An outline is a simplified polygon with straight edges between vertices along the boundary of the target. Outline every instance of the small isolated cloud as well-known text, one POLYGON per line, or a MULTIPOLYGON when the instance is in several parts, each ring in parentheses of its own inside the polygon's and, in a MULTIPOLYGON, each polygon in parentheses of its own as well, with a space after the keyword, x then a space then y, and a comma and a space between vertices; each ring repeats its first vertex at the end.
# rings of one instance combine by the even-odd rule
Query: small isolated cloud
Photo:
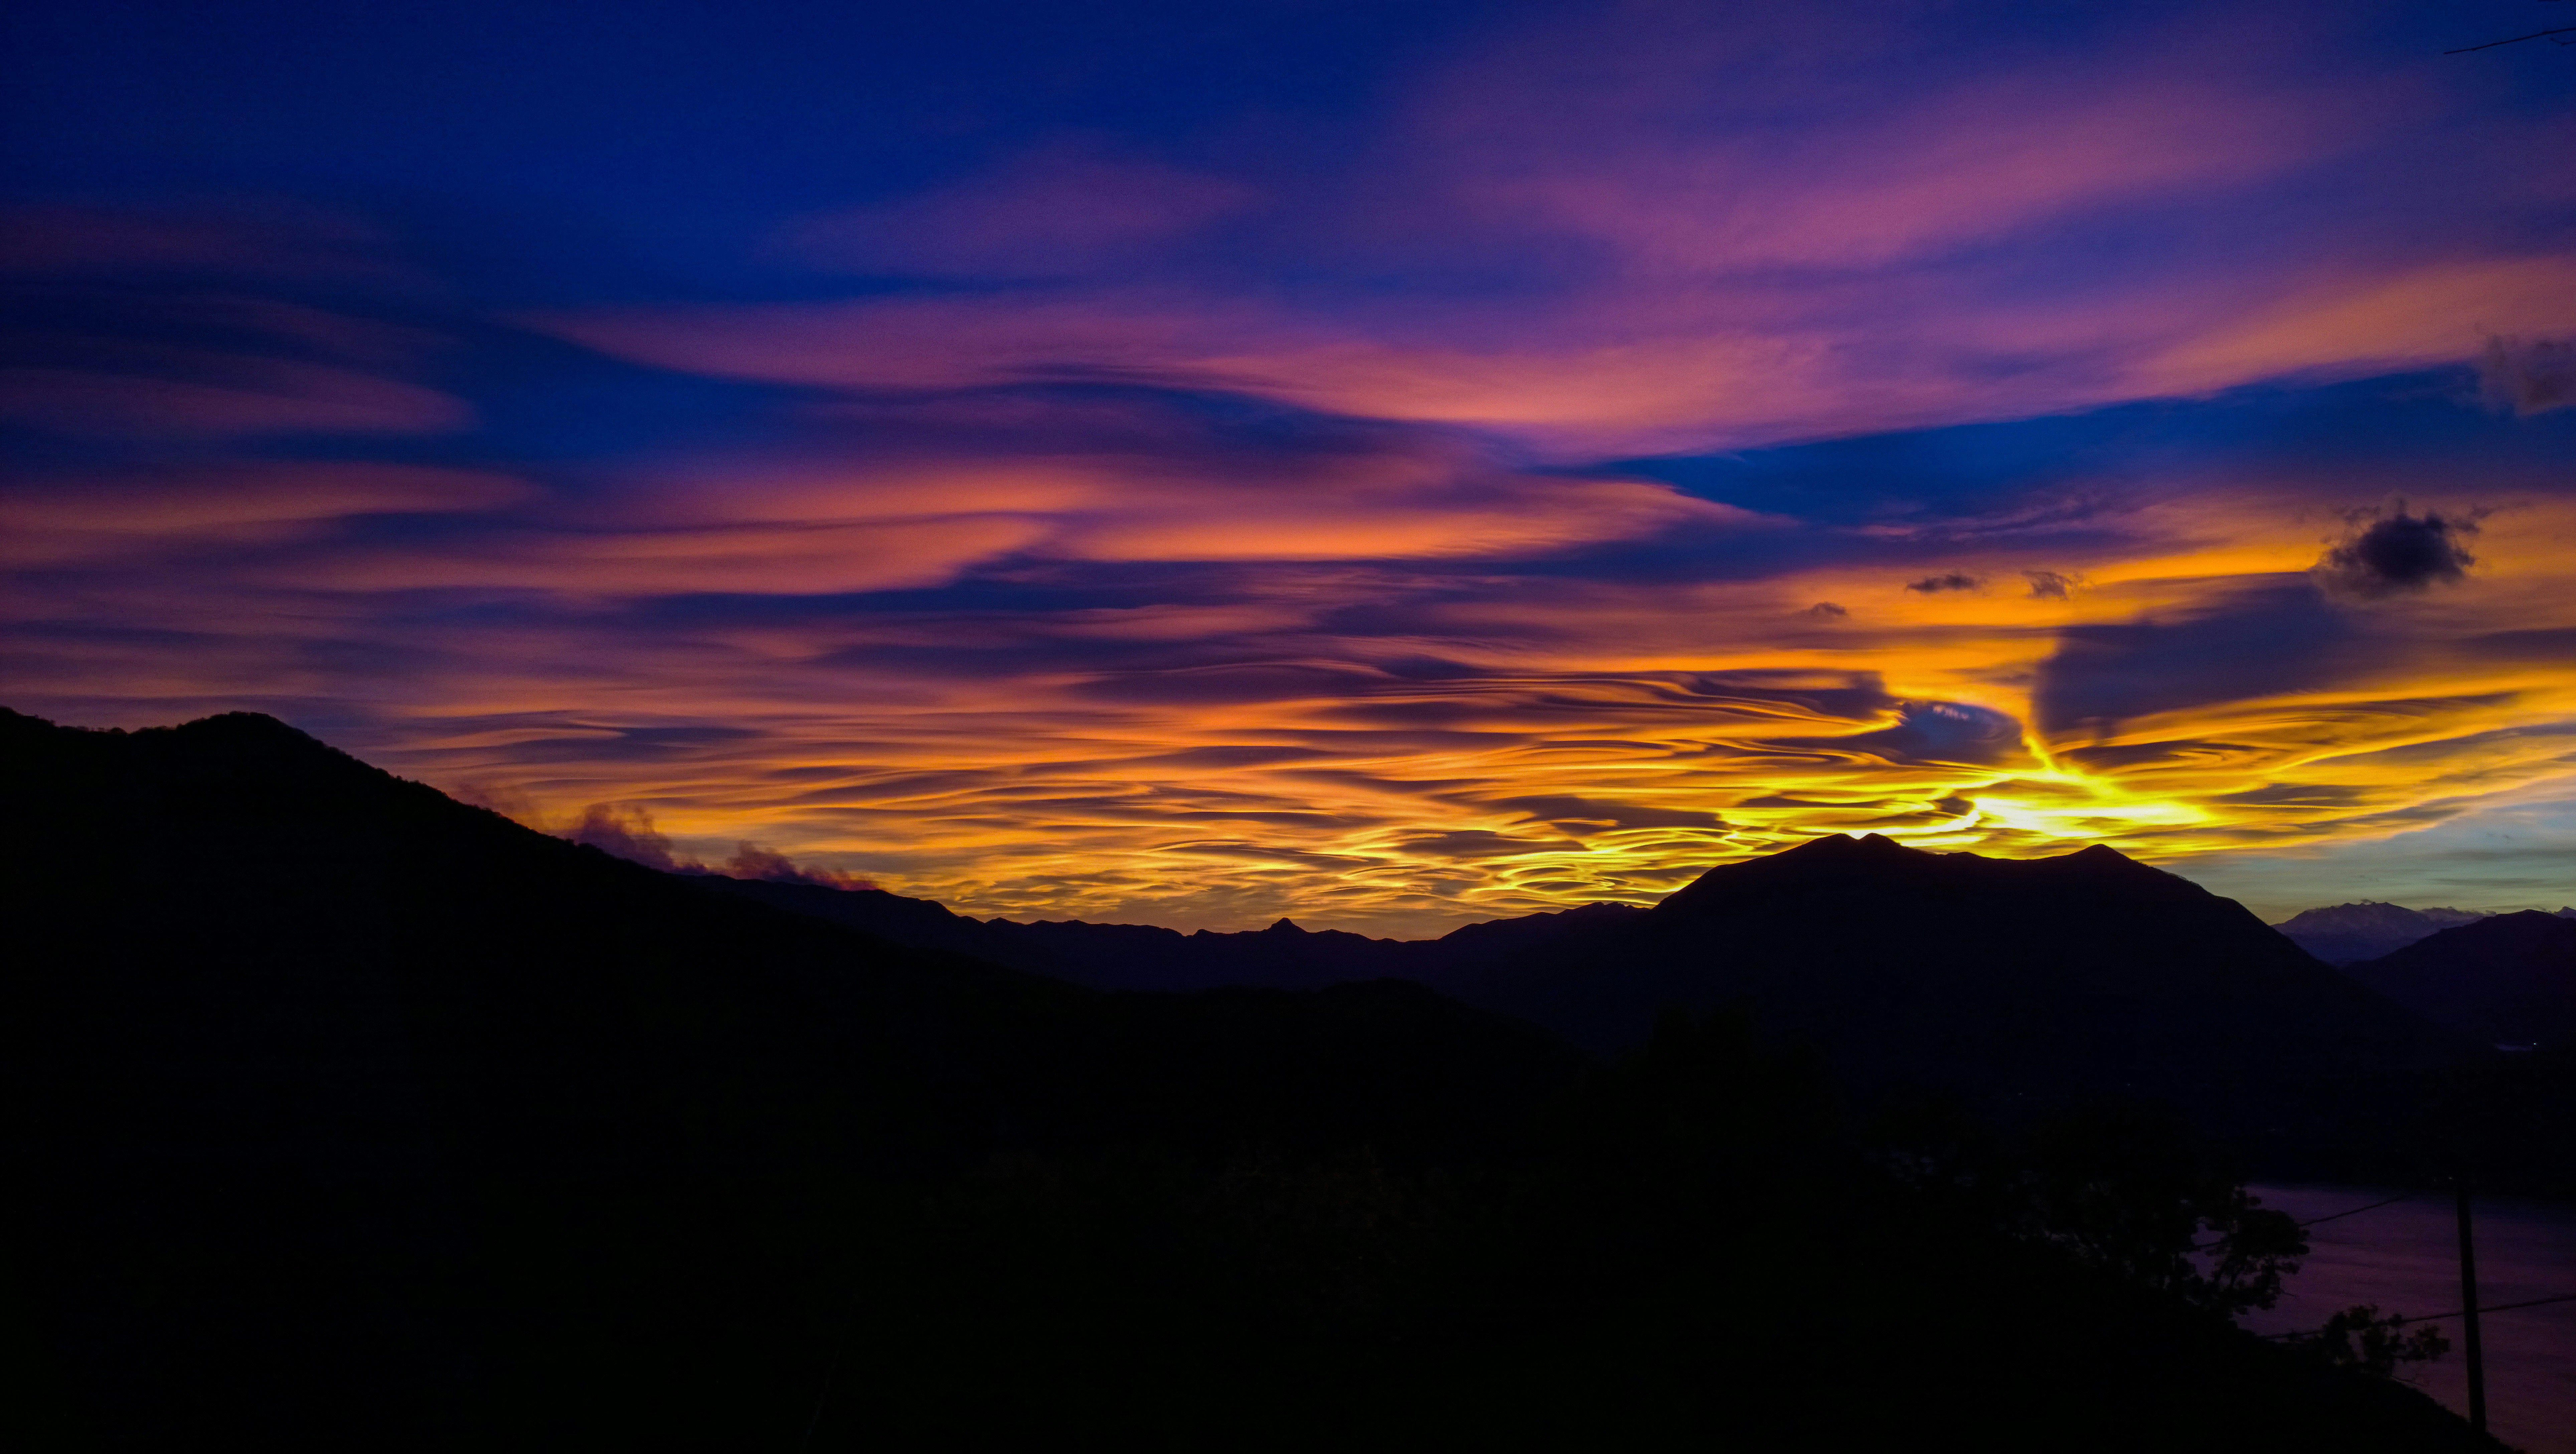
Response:
POLYGON ((2065 600, 2080 583, 2080 577, 2059 572, 2043 570, 2025 570, 2021 572, 2028 585, 2028 594, 2032 599, 2053 600, 2065 600))
POLYGON ((1903 588, 1911 593, 1934 594, 1949 591, 1966 591, 1976 589, 1982 585, 1981 578, 1963 573, 1954 572, 1945 574, 1929 576, 1909 583, 1903 588))
POLYGON ((1819 602, 1807 608, 1801 614, 1821 618, 1842 618, 1848 615, 1847 609, 1840 605, 1832 602, 1819 602))
POLYGON ((2328 550, 2314 569, 2330 586, 2350 594, 2372 598, 2425 589, 2437 581, 2458 582, 2475 559, 2461 544, 2461 538, 2477 532, 2474 521, 2428 512, 2420 517, 2408 513, 2401 502, 2391 513, 2354 521, 2355 530, 2344 542, 2328 550))
POLYGON ((624 859, 667 872, 676 870, 681 866, 672 854, 670 840, 655 830, 650 812, 637 804, 594 803, 585 808, 580 822, 558 836, 624 859))
POLYGON ((749 841, 737 842, 735 853, 720 867, 675 855, 670 839, 656 830, 650 810, 637 803, 594 803, 585 808, 578 823, 558 834, 566 839, 663 872, 704 875, 719 874, 739 879, 798 884, 845 890, 876 889, 874 882, 840 870, 801 866, 787 855, 749 841))
POLYGON ((2527 416, 2576 404, 2576 340, 2525 340, 2509 337, 2490 338, 2481 361, 2482 390, 2490 403, 2501 411, 2527 416))

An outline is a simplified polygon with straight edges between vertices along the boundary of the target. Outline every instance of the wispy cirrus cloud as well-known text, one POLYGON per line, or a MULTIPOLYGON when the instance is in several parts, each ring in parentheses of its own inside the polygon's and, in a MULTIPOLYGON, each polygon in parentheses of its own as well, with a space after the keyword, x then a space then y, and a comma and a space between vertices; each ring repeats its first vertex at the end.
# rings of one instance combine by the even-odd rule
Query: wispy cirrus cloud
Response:
POLYGON ((1783 18, 1645 6, 1509 35, 1438 70, 1387 118, 1385 144, 1330 181, 1216 173, 1034 156, 851 222, 886 271, 949 280, 949 290, 810 303, 554 314, 543 323, 593 346, 666 366, 857 389, 925 389, 1109 379, 1249 392, 1312 409, 1489 431, 1562 458, 1719 447, 2044 413, 2142 397, 2200 394, 2289 373, 2358 375, 2470 358, 2493 332, 2576 332, 2576 267, 2545 198, 2496 187, 2452 228, 2427 235, 2413 207, 2466 208, 2457 174, 2509 172, 2520 149, 2492 133, 2413 183, 2370 168, 2393 147, 2494 123, 2386 62, 2316 65, 2337 38, 2295 19, 2156 13, 2057 49, 1924 15, 1805 12, 1783 18), (1273 205, 1221 234, 1201 230, 1258 195, 1273 205), (1096 239, 1152 239, 1151 265, 1096 239), (1047 262, 992 253, 995 234, 1047 262))
POLYGON ((2551 350, 2576 329, 2565 192, 2514 157, 2567 125, 2563 107, 2493 104, 2321 22, 2190 9, 2021 21, 1947 9, 1738 13, 1642 5, 1501 24, 1391 80, 1323 164, 1256 118, 1191 136, 1033 135, 910 188, 785 212, 750 249, 780 268, 758 297, 474 298, 401 259, 392 232, 297 208, 44 210, 0 256, 33 307, 6 489, 11 704, 124 725, 237 706, 278 711, 382 762, 565 823, 593 804, 630 804, 700 859, 752 840, 975 911, 1233 925, 1283 913, 1393 931, 1667 889, 1705 864, 1840 829, 2008 853, 2097 839, 2174 864, 2407 832, 2576 773, 2568 412, 2548 410, 2551 350))

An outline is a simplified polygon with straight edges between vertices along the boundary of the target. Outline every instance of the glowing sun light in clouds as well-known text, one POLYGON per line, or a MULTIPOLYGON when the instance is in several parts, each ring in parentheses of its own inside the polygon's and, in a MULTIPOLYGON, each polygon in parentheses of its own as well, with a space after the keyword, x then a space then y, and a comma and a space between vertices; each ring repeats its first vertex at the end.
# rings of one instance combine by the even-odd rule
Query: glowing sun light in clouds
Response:
POLYGON ((228 708, 271 710, 396 770, 510 797, 554 825, 614 804, 708 863, 750 841, 975 912, 1234 926, 1280 915, 1405 933, 1590 900, 1654 898, 1708 865, 1836 831, 2018 855, 2101 841, 2171 866, 2380 841, 2550 791, 2576 770, 2576 398, 2567 386, 2576 284, 2558 156, 2576 121, 2563 96, 2462 83, 2384 17, 2131 7, 2030 26, 2022 10, 1634 6, 1499 15, 1428 44, 1293 132, 1249 113, 1179 133, 1048 124, 917 155, 845 195, 801 186, 716 241, 733 282, 478 279, 456 246, 408 257, 402 227, 296 203, 51 204, 23 211, 0 265, 19 310, 15 475, 0 493, 10 705, 86 723, 136 725, 228 708))

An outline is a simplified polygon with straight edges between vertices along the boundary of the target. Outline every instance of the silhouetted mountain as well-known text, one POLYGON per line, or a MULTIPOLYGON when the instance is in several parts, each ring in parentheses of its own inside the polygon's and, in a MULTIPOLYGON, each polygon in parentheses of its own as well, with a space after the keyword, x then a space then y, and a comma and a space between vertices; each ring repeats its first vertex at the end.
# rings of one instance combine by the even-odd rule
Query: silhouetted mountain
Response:
MULTIPOLYGON (((134 733, 83 733, 0 712, 0 881, 11 885, 12 955, 0 971, 0 1154, 10 1168, 0 1433, 24 1447, 342 1449, 912 1448, 1877 1447, 1929 1439, 1988 1450, 2489 1449, 2418 1393, 2231 1330, 2249 1289, 2191 1261, 2198 1237, 2289 1243, 2170 1127, 2119 1114, 2008 1142, 1942 1122, 1904 1142, 1862 1139, 1815 1068, 1765 1049, 1746 1018, 1666 1016, 1638 1054, 1594 1068, 1538 1031, 1404 983, 1117 996, 867 934, 535 834, 247 714, 134 733)), ((1987 893, 1979 875, 2068 882, 2074 913, 2174 897, 2134 864, 1972 865, 1832 842, 1711 875, 1661 910, 1485 925, 1463 942, 1609 988, 1631 964, 1593 952, 1726 928, 1750 946, 1789 923, 1728 899, 1738 888, 1820 912, 1856 902, 1934 934, 2045 906, 1987 893)), ((2119 960, 2082 995, 2027 1006, 2020 1033, 2131 993, 2119 960)), ((1993 1010, 1997 985, 1934 963, 1970 1010, 1993 1010)), ((1885 975, 1817 962, 1817 978, 1862 988, 1885 975)), ((934 913, 843 895, 943 934, 934 913)), ((1312 937, 1278 926, 1243 939, 1294 946, 1312 937)))
POLYGON ((1003 965, 1103 990, 1193 990, 1235 985, 1304 989, 1387 977, 1438 984, 1499 959, 1570 942, 1645 912, 1631 905, 1603 904, 1466 925, 1436 940, 1397 941, 1332 930, 1308 931, 1284 917, 1261 931, 1187 933, 1155 926, 1059 921, 975 920, 932 901, 904 897, 880 890, 838 890, 801 884, 700 876, 693 880, 722 892, 863 929, 904 945, 964 952, 1003 965))
POLYGON ((2275 926, 2276 930, 2328 965, 2344 966, 2376 958, 2454 926, 2478 921, 2484 914, 2444 907, 2418 910, 2372 901, 2307 910, 2275 926))
POLYGON ((2526 911, 2489 917, 2445 930, 2378 959, 2351 966, 2348 973, 2398 1003, 2484 1043, 2576 1048, 2576 917, 2526 911))
POLYGON ((1957 1089, 1990 1106, 2110 1093, 2175 1102, 2217 1125, 2277 1122, 2308 1086, 2443 1064, 2463 1048, 2430 1026, 2311 958, 2233 902, 2099 845, 2059 858, 2019 861, 1918 851, 1874 835, 1822 838, 1772 857, 1715 868, 1636 919, 1588 939, 1579 958, 1524 957, 1448 984, 1469 1000, 1520 1014, 1599 1050, 1637 1043, 1660 1007, 1744 1004, 1768 1027, 1812 1038, 1844 1073, 1858 1081, 1913 1081, 1957 1089))
MULTIPOLYGON (((1312 986, 1380 976, 1413 979, 1546 1026, 1600 1053, 1636 1043, 1661 1007, 1749 1003, 1767 1027, 1814 1038, 1855 1082, 1912 1081, 1965 1091, 1987 1104, 2057 1104, 2085 1094, 2127 1094, 2189 1105, 2211 1126, 2282 1128, 2317 1088, 2421 1072, 2456 1061, 2470 1049, 2329 971, 2232 902, 2102 847, 2052 860, 2016 861, 1908 850, 1882 837, 1835 836, 1769 858, 1715 869, 1650 911, 1611 904, 1467 926, 1435 941, 1397 941, 1304 931, 1285 919, 1260 932, 1187 934, 1150 926, 979 921, 893 894, 721 879, 692 881, 879 933, 1101 988, 1193 988, 1225 984, 1312 986)), ((2353 929, 2479 920, 2473 913, 2363 904, 2339 921, 2353 929)))
MULTIPOLYGON (((22 1188, 19 1273, 52 1314, 93 1409, 112 1410, 116 1440, 177 1447, 213 1423, 303 1443, 386 1426, 449 1436, 479 1359, 446 1285, 469 1270, 583 1259, 581 1226, 605 1217, 650 1242, 764 1179, 829 1171, 909 1176, 1076 1145, 1145 1141, 1211 1156, 1224 1147, 1365 1143, 1391 1159, 1489 1138, 1571 1069, 1570 1055, 1538 1032, 1394 982, 1299 998, 1248 990, 1178 1002, 1121 999, 781 913, 533 832, 357 762, 265 717, 237 714, 135 733, 81 732, 0 714, 0 773, 14 950, 0 1017, 10 1083, 7 1149, 22 1188), (535 1226, 504 1229, 507 1206, 544 1208, 535 1226)), ((643 1340, 733 1294, 693 1273, 630 1309, 643 1340)), ((748 1377, 785 1331, 751 1329, 692 1379, 748 1377)))

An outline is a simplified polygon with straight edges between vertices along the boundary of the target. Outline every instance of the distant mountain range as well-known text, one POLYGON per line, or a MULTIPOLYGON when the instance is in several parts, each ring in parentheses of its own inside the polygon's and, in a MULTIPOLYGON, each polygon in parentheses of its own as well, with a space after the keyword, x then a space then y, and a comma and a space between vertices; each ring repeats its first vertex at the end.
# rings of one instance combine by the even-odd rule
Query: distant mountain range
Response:
POLYGON ((1474 924, 1432 941, 1396 941, 1301 929, 1285 919, 1260 932, 1186 934, 1149 926, 979 921, 893 893, 717 878, 694 880, 718 892, 1100 988, 1198 988, 1227 982, 1302 987, 1381 977, 1413 979, 1470 1003, 1532 1021, 1594 1052, 1614 1052, 1642 1041, 1660 1010, 1745 1004, 1771 1030, 1810 1038, 1848 1080, 1937 1084, 1994 1106, 2109 1092, 2184 1104, 2217 1121, 2292 1117, 2289 1100, 2322 1084, 2427 1068, 2461 1053, 2451 1036, 2321 964, 2235 903, 2101 846, 2042 861, 1910 850, 1886 838, 1833 835, 1768 858, 1713 869, 1651 910, 1609 905, 1474 924))
POLYGON ((807 884, 695 874, 683 876, 714 890, 860 929, 906 945, 947 950, 1102 990, 1188 991, 1234 985, 1303 989, 1390 977, 1434 984, 1454 983, 1489 962, 1579 941, 1646 912, 1634 906, 1606 904, 1471 924, 1435 940, 1399 941, 1333 930, 1309 931, 1284 918, 1259 931, 1186 933, 1157 926, 1059 921, 980 920, 956 914, 939 903, 874 889, 840 890, 807 884))
MULTIPOLYGON (((1717 912, 1712 938, 1741 946, 1750 934, 1741 904, 1718 913, 1715 886, 1674 895, 1674 914, 1635 905, 1594 905, 1474 923, 1436 938, 1373 938, 1343 931, 1307 931, 1286 918, 1258 931, 1189 933, 1133 923, 969 918, 935 902, 887 892, 695 873, 689 882, 925 949, 943 949, 1099 990, 1197 990, 1238 984, 1301 990, 1364 980, 1410 980, 1541 1023, 1596 1048, 1632 1044, 1652 1010, 1606 1008, 1621 993, 1702 1005, 1734 995, 1767 1004, 1767 1016, 1835 1043, 1854 1035, 1875 1011, 1793 1011, 1779 991, 1799 974, 1755 967, 1740 950, 1699 978, 1658 969, 1606 969, 1612 958, 1667 965, 1672 922, 1717 912), (1556 985, 1566 953, 1588 964, 1578 985, 1556 985), (1614 990, 1623 973, 1655 987, 1614 990)), ((2496 918, 2544 918, 2576 928, 2576 909, 2552 915, 2503 915, 2359 902, 2312 910, 2275 927, 2282 937, 2428 1017, 2484 1042, 2558 1042, 2567 1032, 2515 1010, 2503 1020, 2444 999, 2454 984, 2470 999, 2471 969, 2419 972, 2396 982, 2356 968, 2404 946, 2496 918)), ((2152 937, 2124 936, 2151 960, 2184 944, 2305 975, 2237 906, 2104 848, 2032 882, 2048 908, 2069 902, 2069 889, 2143 899, 2137 910, 2159 926, 2152 937)), ((1946 921, 1988 896, 2025 897, 2016 881, 2033 871, 1968 853, 1921 853, 1885 839, 1836 837, 1793 850, 1833 864, 1820 872, 1860 900, 1907 895, 1899 883, 1862 887, 1879 870, 1945 864, 1964 892, 1937 892, 1901 932, 1933 931, 1928 942, 1877 953, 1934 960, 1962 932, 1997 945, 2049 931, 1990 917, 1973 932, 1946 921)), ((1875 919, 1876 907, 1829 906, 1818 927, 1794 918, 1758 932, 1806 955, 1843 934, 1823 922, 1842 912, 1875 919)), ((2445 939, 2445 964, 2472 962, 2505 942, 2500 935, 2445 939)), ((1905 1047, 1854 1048, 1851 1056, 1880 1068, 1907 1065, 1905 1047)), ((2062 944, 2052 951, 2099 963, 2103 947, 2091 937, 2084 947, 2062 944)), ((1707 884, 1729 884, 1745 865, 1710 871, 1707 884)), ((1937 1066, 1985 1058, 1932 1051, 1937 1066)), ((2322 996, 2335 981, 2307 975, 2322 996)), ((1885 993, 1869 993, 1861 1003, 1894 1003, 1885 993)), ((1814 984, 1819 999, 1838 992, 1814 984)))
MULTIPOLYGON (((2307 910, 2273 927, 2328 964, 2344 966, 2379 957, 2450 928, 2471 923, 2490 916, 2481 912, 2439 907, 2417 910, 2374 900, 2307 910)), ((2576 919, 2576 907, 2558 910, 2559 915, 2576 919)))

